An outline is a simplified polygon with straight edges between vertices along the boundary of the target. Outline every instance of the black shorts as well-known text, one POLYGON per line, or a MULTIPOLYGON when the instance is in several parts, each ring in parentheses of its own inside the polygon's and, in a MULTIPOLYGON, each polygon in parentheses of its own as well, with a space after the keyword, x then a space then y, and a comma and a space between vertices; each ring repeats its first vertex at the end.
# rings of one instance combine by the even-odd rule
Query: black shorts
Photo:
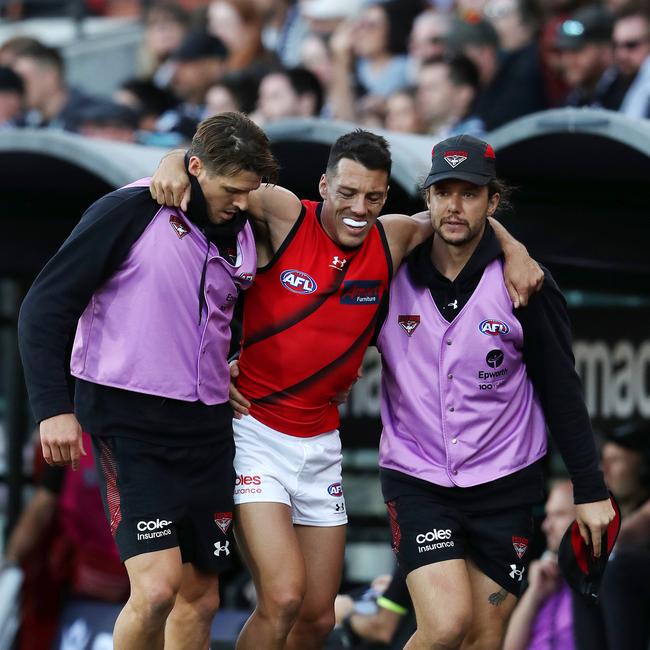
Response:
POLYGON ((190 562, 203 572, 218 573, 229 568, 234 550, 232 521, 235 474, 233 467, 234 445, 232 435, 221 435, 208 445, 189 445, 185 447, 162 446, 127 437, 93 437, 93 447, 105 511, 122 561, 143 553, 179 547, 183 562, 190 562))
POLYGON ((405 493, 387 502, 390 519, 394 551, 401 567, 406 574, 420 567, 447 560, 470 558, 482 572, 512 594, 519 597, 523 578, 528 562, 528 548, 533 531, 532 506, 519 506, 506 509, 476 511, 472 509, 443 502, 437 495, 418 486, 411 485, 405 493))

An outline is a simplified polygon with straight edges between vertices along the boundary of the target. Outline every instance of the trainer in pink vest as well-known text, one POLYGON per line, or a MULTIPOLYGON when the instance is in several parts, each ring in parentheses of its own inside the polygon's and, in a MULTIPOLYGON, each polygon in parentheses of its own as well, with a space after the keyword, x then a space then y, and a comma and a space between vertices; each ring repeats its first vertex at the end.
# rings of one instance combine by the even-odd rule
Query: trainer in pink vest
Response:
POLYGON ((383 363, 381 412, 383 429, 380 445, 380 465, 438 485, 468 487, 498 479, 530 465, 546 454, 546 429, 541 407, 526 372, 522 357, 523 334, 504 285, 501 262, 496 260, 487 266, 480 282, 470 299, 451 324, 440 314, 427 287, 413 287, 406 264, 401 267, 391 284, 389 312, 377 340, 383 363))

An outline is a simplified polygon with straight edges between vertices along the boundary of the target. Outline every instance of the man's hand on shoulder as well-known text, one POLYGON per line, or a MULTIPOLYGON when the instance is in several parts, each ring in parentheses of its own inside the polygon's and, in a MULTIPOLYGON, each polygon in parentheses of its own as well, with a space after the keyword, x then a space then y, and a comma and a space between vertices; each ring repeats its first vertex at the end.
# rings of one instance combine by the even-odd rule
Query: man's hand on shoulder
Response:
POLYGON ((190 197, 190 181, 185 169, 184 160, 184 150, 174 150, 161 159, 159 166, 150 181, 150 192, 152 197, 158 204, 173 207, 178 207, 185 212, 188 208, 190 197))
POLYGON ((73 470, 77 470, 80 462, 80 455, 86 455, 83 445, 81 426, 73 413, 65 413, 45 419, 40 424, 40 434, 43 456, 46 462, 50 465, 63 466, 71 464, 73 470))

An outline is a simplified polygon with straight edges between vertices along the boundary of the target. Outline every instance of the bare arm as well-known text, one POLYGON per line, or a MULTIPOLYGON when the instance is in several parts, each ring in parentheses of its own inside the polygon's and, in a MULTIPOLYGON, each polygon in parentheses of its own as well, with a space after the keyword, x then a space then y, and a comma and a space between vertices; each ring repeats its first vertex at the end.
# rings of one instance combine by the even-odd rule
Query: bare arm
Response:
POLYGON ((534 259, 530 257, 526 248, 523 244, 511 236, 505 227, 493 218, 489 217, 490 224, 494 230, 503 251, 505 260, 504 277, 506 287, 515 308, 527 305, 529 297, 541 288, 543 282, 544 274, 541 268, 534 259))
POLYGON ((344 21, 337 28, 331 38, 330 44, 332 49, 333 61, 331 91, 330 95, 334 117, 339 120, 348 121, 354 121, 356 116, 354 91, 352 86, 354 57, 352 49, 354 28, 352 21, 344 21))
POLYGON ((417 246, 433 234, 433 230, 428 211, 423 211, 410 216, 399 214, 392 214, 381 216, 380 220, 385 232, 395 271, 406 256, 417 246))
MULTIPOLYGON (((275 185, 263 183, 258 189, 248 193, 248 212, 253 219, 268 226, 271 241, 275 250, 284 239, 300 214, 301 204, 297 196, 285 188, 275 185)), ((153 199, 161 205, 177 207, 186 212, 191 196, 190 181, 185 168, 183 150, 174 150, 162 158, 158 168, 151 179, 150 190, 153 199)))
POLYGON ((54 516, 58 496, 43 487, 39 487, 35 491, 31 500, 21 515, 19 520, 8 541, 5 556, 6 561, 18 564, 27 556, 40 540, 43 532, 54 516))

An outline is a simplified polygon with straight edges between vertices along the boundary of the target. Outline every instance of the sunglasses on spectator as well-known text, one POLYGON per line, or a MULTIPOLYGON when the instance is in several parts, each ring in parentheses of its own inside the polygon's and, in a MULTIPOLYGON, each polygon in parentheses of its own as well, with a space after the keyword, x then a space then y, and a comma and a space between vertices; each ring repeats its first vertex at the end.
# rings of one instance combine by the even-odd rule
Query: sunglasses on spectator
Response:
POLYGON ((647 37, 642 39, 631 40, 623 41, 613 41, 612 46, 613 44, 614 49, 623 49, 632 50, 636 49, 648 41, 647 37))

